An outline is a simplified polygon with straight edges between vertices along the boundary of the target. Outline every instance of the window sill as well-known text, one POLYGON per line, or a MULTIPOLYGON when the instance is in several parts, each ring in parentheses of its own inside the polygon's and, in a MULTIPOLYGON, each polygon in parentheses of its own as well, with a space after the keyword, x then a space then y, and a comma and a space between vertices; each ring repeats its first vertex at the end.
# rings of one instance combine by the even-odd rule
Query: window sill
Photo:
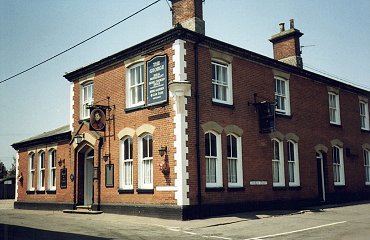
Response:
POLYGON ((141 106, 129 107, 124 109, 125 113, 128 113, 144 109, 145 108, 147 107, 144 105, 139 105, 141 106))
POLYGON ((229 192, 235 192, 244 191, 245 189, 245 188, 241 186, 239 187, 228 187, 227 190, 229 192))
POLYGON ((337 123, 330 123, 330 126, 340 128, 342 128, 342 125, 337 123))
POLYGON ((296 190, 297 191, 302 190, 302 187, 297 185, 298 186, 289 186, 289 190, 296 190))
POLYGON ((26 194, 35 194, 35 190, 28 190, 27 189, 26 194))
POLYGON ((336 184, 338 185, 334 184, 334 189, 337 190, 345 189, 346 185, 345 187, 345 184, 336 184))
POLYGON ((361 129, 361 132, 368 133, 370 133, 370 129, 361 129))
POLYGON ((292 119, 294 117, 292 115, 288 115, 284 113, 279 112, 275 112, 276 117, 279 117, 288 119, 292 119))
POLYGON ((47 190, 46 193, 49 194, 56 194, 56 190, 47 190))
POLYGON ((154 189, 137 189, 136 191, 137 193, 148 194, 153 194, 154 193, 154 189))
POLYGON ((45 194, 47 192, 44 190, 36 190, 36 194, 45 194))
POLYGON ((232 104, 217 102, 216 102, 212 100, 212 105, 217 106, 229 108, 234 110, 235 108, 236 107, 232 104))
POLYGON ((279 191, 286 190, 286 187, 284 186, 273 186, 273 190, 275 191, 279 191))
POLYGON ((222 187, 206 187, 205 192, 223 192, 224 190, 224 188, 222 187))
POLYGON ((118 193, 121 194, 133 194, 134 192, 134 190, 132 189, 118 189, 118 193))

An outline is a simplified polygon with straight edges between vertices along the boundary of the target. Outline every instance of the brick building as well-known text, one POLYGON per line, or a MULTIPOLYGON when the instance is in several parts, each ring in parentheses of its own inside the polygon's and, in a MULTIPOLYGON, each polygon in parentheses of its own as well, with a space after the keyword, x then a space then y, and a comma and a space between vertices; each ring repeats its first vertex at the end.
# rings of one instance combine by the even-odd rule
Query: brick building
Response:
POLYGON ((172 0, 174 27, 168 31, 92 64, 68 73, 64 76, 71 84, 71 114, 70 125, 12 144, 18 152, 17 208, 77 209, 78 205, 105 212, 155 216, 184 219, 255 209, 297 207, 313 204, 370 198, 370 164, 369 91, 303 69, 299 40, 303 33, 296 29, 292 19, 288 30, 282 23, 279 32, 271 37, 275 59, 269 58, 206 36, 201 0, 172 0))

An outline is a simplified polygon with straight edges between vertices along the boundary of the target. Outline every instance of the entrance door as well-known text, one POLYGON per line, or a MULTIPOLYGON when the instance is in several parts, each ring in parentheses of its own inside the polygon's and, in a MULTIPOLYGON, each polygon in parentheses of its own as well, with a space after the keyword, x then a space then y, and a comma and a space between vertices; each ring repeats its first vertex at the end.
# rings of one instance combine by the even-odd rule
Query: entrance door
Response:
POLYGON ((318 186, 319 197, 320 201, 326 201, 325 181, 324 166, 324 162, 323 155, 320 151, 320 153, 316 153, 317 166, 318 186))
POLYGON ((87 206, 91 206, 93 201, 93 173, 94 171, 93 166, 94 152, 91 148, 91 150, 85 153, 84 166, 84 205, 87 206))

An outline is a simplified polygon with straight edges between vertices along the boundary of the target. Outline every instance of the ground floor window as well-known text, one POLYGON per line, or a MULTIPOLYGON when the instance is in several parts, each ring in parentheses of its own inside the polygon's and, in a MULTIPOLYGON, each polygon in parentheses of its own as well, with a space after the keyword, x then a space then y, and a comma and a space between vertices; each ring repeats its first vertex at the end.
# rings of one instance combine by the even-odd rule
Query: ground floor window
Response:
POLYGON ((364 159, 365 173, 366 181, 366 185, 370 185, 370 151, 368 150, 364 150, 364 159))

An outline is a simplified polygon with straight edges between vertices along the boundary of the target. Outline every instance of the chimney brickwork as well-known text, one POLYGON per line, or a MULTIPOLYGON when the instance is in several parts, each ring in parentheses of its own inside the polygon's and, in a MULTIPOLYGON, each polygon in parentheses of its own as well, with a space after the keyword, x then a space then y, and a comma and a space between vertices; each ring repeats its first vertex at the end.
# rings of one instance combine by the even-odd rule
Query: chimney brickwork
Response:
POLYGON ((201 34, 205 35, 205 23, 203 19, 203 11, 202 7, 203 0, 172 0, 172 23, 174 27, 179 24, 183 27, 201 34))
POLYGON ((280 32, 272 36, 270 40, 273 44, 273 48, 274 58, 275 59, 300 68, 303 68, 303 62, 301 57, 300 42, 299 38, 303 35, 299 30, 294 28, 294 21, 292 18, 290 21, 290 28, 287 30, 285 30, 284 22, 279 24, 280 28, 280 32))

